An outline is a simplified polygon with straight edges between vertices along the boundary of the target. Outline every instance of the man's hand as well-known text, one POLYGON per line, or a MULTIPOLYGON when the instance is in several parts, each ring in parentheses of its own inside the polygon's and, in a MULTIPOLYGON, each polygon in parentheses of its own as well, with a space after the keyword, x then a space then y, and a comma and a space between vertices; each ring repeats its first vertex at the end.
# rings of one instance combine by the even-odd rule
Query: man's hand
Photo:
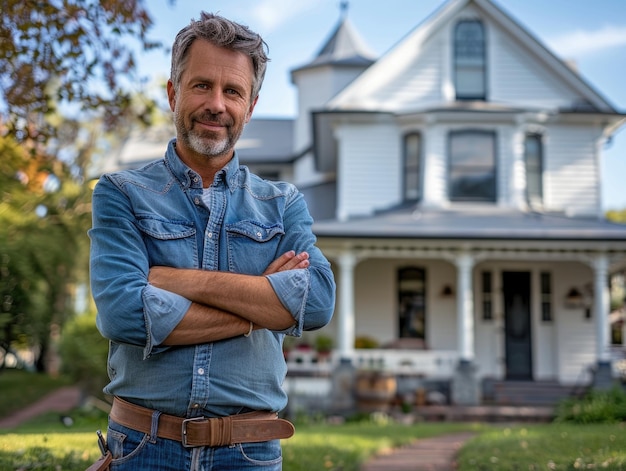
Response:
POLYGON ((263 276, 282 271, 294 269, 303 269, 309 267, 309 254, 306 252, 302 252, 296 255, 295 251, 291 250, 282 255, 271 263, 270 264, 263 273, 263 276))
MULTIPOLYGON (((297 254, 292 250, 285 253, 271 263, 262 274, 263 276, 287 270, 298 269, 304 269, 309 267, 309 255, 306 251, 297 254)), ((176 273, 179 269, 162 266, 153 266, 149 272, 148 281, 154 286, 160 288, 176 292, 176 282, 178 281, 176 273)))

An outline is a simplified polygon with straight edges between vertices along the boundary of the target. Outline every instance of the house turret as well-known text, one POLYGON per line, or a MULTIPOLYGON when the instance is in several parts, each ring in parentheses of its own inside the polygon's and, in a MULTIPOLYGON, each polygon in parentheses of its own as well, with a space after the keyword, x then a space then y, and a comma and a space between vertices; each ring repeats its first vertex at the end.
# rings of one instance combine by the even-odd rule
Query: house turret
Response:
POLYGON ((329 38, 323 45, 313 60, 308 63, 291 70, 291 80, 297 89, 298 115, 296 119, 294 138, 294 151, 299 154, 312 146, 311 137, 311 111, 322 108, 326 103, 348 85, 375 61, 375 55, 361 38, 347 16, 347 7, 344 2, 340 20, 329 38))

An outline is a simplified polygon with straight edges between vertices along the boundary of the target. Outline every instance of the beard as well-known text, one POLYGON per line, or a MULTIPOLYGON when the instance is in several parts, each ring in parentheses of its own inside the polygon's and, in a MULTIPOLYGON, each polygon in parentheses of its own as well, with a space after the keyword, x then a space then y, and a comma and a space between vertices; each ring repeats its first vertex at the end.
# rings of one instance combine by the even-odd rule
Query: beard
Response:
POLYGON ((174 113, 174 119, 178 138, 183 144, 199 154, 208 157, 214 157, 222 155, 227 152, 233 150, 236 143, 244 127, 236 128, 231 117, 224 116, 220 116, 208 113, 199 113, 190 116, 191 126, 187 127, 184 118, 177 108, 174 113), (222 138, 217 136, 214 132, 208 131, 199 131, 193 128, 196 121, 218 124, 225 127, 227 135, 222 138))

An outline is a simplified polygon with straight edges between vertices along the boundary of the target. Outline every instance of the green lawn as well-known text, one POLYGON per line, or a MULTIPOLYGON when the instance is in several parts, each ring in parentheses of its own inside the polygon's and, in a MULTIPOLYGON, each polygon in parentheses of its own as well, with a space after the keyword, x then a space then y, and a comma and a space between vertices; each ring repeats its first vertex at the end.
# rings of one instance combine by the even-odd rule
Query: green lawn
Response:
MULTIPOLYGON (((467 430, 476 431, 476 436, 460 451, 458 471, 566 470, 626 470, 626 423, 610 424, 550 424, 509 426, 461 423, 422 423, 403 425, 378 417, 378 420, 351 422, 340 425, 311 422, 296 424, 296 436, 283 442, 285 471, 358 471, 360 464, 371 456, 420 438, 467 430)), ((0 470, 82 471, 99 456, 95 433, 96 429, 106 430, 106 416, 102 411, 81 409, 71 412, 73 423, 69 426, 63 424, 58 413, 45 414, 14 430, 0 430, 0 470)), ((25 405, 58 386, 68 384, 63 380, 51 380, 43 376, 23 372, 5 371, 0 374, 0 416, 5 415, 19 404, 25 405)))
POLYGON ((618 424, 555 424, 493 428, 480 434, 465 445, 459 456, 459 470, 474 470, 506 471, 519 470, 626 470, 626 423, 618 424))

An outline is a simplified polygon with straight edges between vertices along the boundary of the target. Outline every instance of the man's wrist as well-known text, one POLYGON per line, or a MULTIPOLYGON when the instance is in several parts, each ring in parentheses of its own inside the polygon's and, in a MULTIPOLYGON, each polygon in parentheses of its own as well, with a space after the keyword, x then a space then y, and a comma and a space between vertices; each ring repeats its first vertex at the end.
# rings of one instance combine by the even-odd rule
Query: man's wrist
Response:
POLYGON ((244 334, 244 337, 248 337, 250 336, 252 332, 254 327, 254 324, 251 320, 249 323, 249 328, 248 332, 244 334))

